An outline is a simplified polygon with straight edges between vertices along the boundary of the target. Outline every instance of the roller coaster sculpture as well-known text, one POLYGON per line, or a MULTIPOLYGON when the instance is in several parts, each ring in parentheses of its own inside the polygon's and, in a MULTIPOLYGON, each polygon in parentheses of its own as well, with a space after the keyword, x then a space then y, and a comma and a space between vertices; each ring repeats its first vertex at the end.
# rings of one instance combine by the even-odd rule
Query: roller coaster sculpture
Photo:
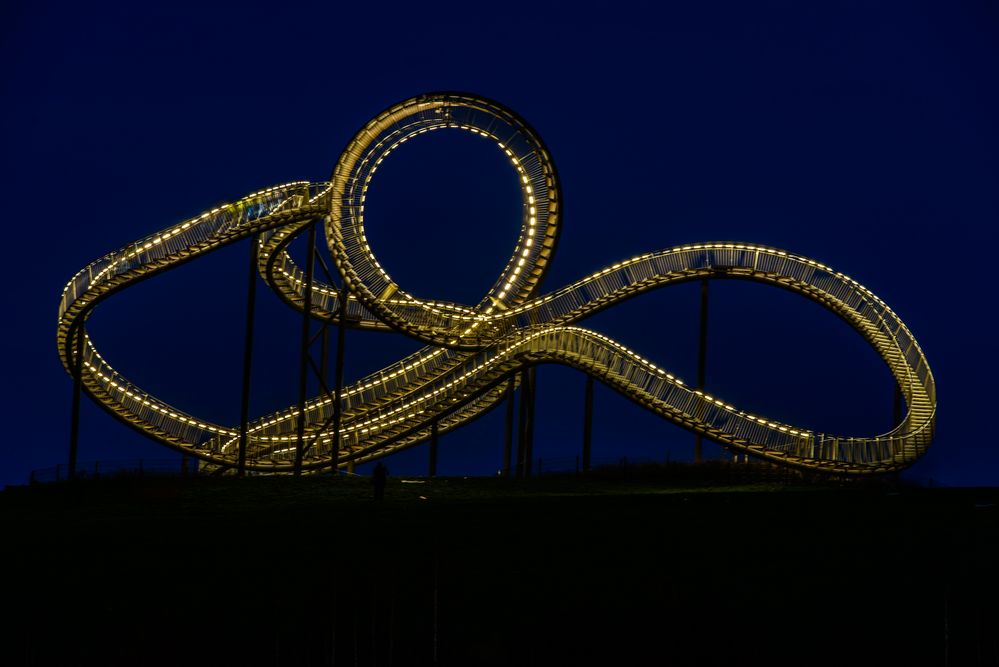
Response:
POLYGON ((550 293, 535 294, 560 235, 562 201, 554 163, 538 135, 514 112, 495 102, 468 94, 442 93, 414 97, 388 108, 360 129, 340 156, 329 183, 294 182, 262 190, 141 239, 90 263, 69 281, 60 300, 57 341, 62 363, 95 401, 140 432, 212 466, 236 467, 242 437, 245 469, 264 472, 315 471, 371 460, 428 439, 432 430, 448 431, 498 405, 519 370, 540 363, 562 363, 587 373, 660 416, 733 450, 796 468, 851 474, 889 472, 912 464, 931 444, 935 422, 935 383, 923 352, 906 326, 885 303, 857 281, 814 260, 771 247, 734 242, 688 244, 625 259, 550 293), (247 238, 254 239, 259 276, 288 303, 318 321, 370 330, 396 330, 427 343, 427 347, 341 389, 339 398, 327 391, 305 403, 304 418, 297 405, 235 427, 215 424, 184 412, 142 390, 115 370, 99 352, 85 330, 85 321, 100 301, 138 281, 247 238), (779 286, 811 299, 840 316, 869 342, 888 366, 906 403, 906 414, 890 432, 869 437, 843 437, 794 426, 749 413, 693 387, 610 338, 576 325, 582 318, 642 293, 679 282, 732 277, 779 286), (415 136, 455 128, 477 135, 503 152, 519 176, 523 206, 521 234, 505 270, 478 305, 470 306, 420 298, 399 287, 378 262, 365 236, 365 195, 378 168, 388 155, 415 136), (288 250, 291 240, 318 221, 322 224, 341 285, 322 282, 293 262, 288 250))

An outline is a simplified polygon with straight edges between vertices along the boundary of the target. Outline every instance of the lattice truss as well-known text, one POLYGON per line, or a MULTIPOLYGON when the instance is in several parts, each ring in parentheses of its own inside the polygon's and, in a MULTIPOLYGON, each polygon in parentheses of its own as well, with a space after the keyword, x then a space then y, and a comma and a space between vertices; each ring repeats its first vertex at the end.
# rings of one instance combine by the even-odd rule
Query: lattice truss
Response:
MULTIPOLYGON (((235 466, 241 427, 215 424, 179 410, 126 379, 103 358, 84 328, 97 303, 134 283, 244 239, 255 239, 260 277, 289 304, 302 311, 309 293, 311 318, 372 330, 395 330, 425 342, 427 347, 341 389, 337 465, 368 461, 428 439, 433 422, 444 433, 494 407, 504 397, 504 380, 527 365, 559 362, 589 374, 658 415, 734 450, 794 467, 848 473, 877 473, 905 468, 927 450, 934 433, 936 400, 934 380, 922 350, 900 318, 878 297, 854 279, 812 259, 758 244, 723 242, 684 245, 628 258, 545 295, 536 292, 554 252, 562 220, 558 179, 553 162, 540 138, 519 116, 498 103, 475 96, 449 93, 418 96, 390 107, 360 129, 339 158, 329 183, 295 182, 268 188, 184 221, 110 253, 83 268, 67 284, 60 300, 57 335, 59 356, 70 374, 82 354, 81 387, 97 402, 136 429, 166 445, 215 465, 235 466), (887 364, 907 405, 903 419, 886 434, 854 438, 818 432, 751 414, 687 384, 648 359, 597 332, 576 326, 585 317, 643 292, 686 281, 721 277, 758 281, 789 289, 832 310, 863 336, 887 364), (501 150, 519 176, 523 212, 519 239, 503 273, 477 306, 417 298, 397 285, 376 259, 364 233, 367 189, 384 159, 418 134, 456 130, 471 132, 501 150), (291 240, 317 220, 322 224, 342 287, 319 280, 308 281, 287 250, 291 240)), ((300 410, 295 406, 251 420, 246 427, 246 468, 259 471, 289 471, 295 465, 300 410)), ((302 456, 302 469, 315 471, 331 465, 335 395, 325 392, 305 403, 304 429, 312 446, 302 456)))

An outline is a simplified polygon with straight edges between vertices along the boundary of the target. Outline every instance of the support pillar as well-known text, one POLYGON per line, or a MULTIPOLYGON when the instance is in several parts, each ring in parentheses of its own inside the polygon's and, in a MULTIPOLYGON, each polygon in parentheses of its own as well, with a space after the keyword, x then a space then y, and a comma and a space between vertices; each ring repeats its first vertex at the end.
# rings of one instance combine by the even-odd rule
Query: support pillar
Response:
MULTIPOLYGON (((337 341, 333 415, 333 426, 331 446, 331 464, 334 478, 338 475, 342 412, 342 399, 344 375, 345 349, 345 338, 347 315, 347 304, 349 292, 344 284, 339 293, 339 318, 337 334, 337 341)), ((352 463, 350 469, 351 473, 353 469, 352 463)))
POLYGON ((306 403, 307 389, 312 300, 316 239, 316 224, 314 220, 308 227, 308 241, 307 260, 305 266, 305 284, 303 298, 303 312, 302 331, 300 351, 300 367, 297 438, 294 472, 296 476, 300 475, 302 466, 304 449, 304 437, 306 417, 306 403))
POLYGON ((511 472, 511 458, 512 454, 514 413, 515 407, 514 403, 515 381, 515 375, 510 375, 507 386, 506 393, 507 410, 506 413, 506 425, 504 443, 502 471, 502 476, 509 479, 511 472))
POLYGON ((436 477, 437 471, 438 443, 438 422, 436 419, 432 422, 431 432, 429 459, 429 477, 432 478, 436 477))
POLYGON ((532 366, 529 370, 528 375, 529 380, 528 395, 528 423, 526 435, 526 463, 527 465, 526 474, 529 478, 533 473, 533 440, 535 421, 536 389, 536 367, 532 366))
POLYGON ((73 377, 74 383, 72 403, 70 440, 68 468, 68 479, 73 480, 76 472, 78 449, 82 385, 82 372, 85 335, 83 323, 81 322, 75 331, 75 338, 72 342, 75 349, 73 361, 73 377))
POLYGON ((582 449, 582 466, 583 472, 589 472, 591 468, 592 423, 593 411, 593 403, 594 381, 592 376, 587 373, 585 386, 584 399, 583 438, 582 449))
POLYGON ((517 436, 517 444, 515 477, 520 478, 524 477, 525 463, 524 464, 525 452, 525 440, 527 413, 526 403, 527 401, 526 392, 528 391, 527 380, 527 370, 524 368, 521 372, 520 387, 520 397, 518 413, 517 436))
POLYGON ((327 322, 324 322, 321 329, 320 336, 320 355, 319 370, 318 374, 322 385, 326 385, 327 380, 329 376, 329 326, 327 322))
POLYGON ((251 239, 251 248, 249 260, 247 291, 246 324, 244 343, 243 371, 240 426, 237 475, 244 478, 248 435, 249 406, 255 311, 255 298, 259 237, 255 234, 251 239))
MULTIPOLYGON (((708 311, 709 281, 705 278, 701 282, 700 303, 700 316, 698 362, 698 388, 703 392, 705 388, 708 324, 708 311)), ((697 465, 702 462, 702 437, 700 433, 695 433, 694 461, 697 465)), ((702 413, 697 417, 703 417, 702 413)))
POLYGON ((533 396, 532 369, 524 368, 521 372, 520 390, 521 388, 518 428, 517 477, 525 477, 529 475, 531 464, 531 439, 533 428, 533 396))

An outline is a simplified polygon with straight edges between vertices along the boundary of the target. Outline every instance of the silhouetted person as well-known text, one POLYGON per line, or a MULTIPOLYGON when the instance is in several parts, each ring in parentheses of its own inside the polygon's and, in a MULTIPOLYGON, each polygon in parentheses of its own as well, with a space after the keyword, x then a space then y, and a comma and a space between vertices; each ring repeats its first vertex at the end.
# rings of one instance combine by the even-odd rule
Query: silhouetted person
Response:
POLYGON ((382 501, 388 473, 386 466, 382 462, 378 462, 374 469, 372 477, 372 482, 374 489, 374 498, 378 501, 382 501))

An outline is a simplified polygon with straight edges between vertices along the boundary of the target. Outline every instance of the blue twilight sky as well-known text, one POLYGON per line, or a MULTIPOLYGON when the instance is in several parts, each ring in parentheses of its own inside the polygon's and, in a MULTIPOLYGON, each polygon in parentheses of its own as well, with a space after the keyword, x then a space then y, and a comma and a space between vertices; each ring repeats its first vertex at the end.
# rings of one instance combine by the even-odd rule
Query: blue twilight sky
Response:
MULTIPOLYGON (((429 90, 466 90, 497 99, 522 114, 547 142, 561 175, 566 211, 560 246, 544 287, 550 290, 627 256, 684 242, 731 240, 769 244, 817 259, 860 280, 889 303, 913 331, 929 358, 939 389, 938 442, 907 475, 952 484, 999 484, 999 458, 993 436, 995 362, 991 274, 999 209, 999 8, 979 2, 707 3, 572 3, 568 10, 531 3, 308 6, 289 3, 214 5, 13 2, 0 8, 2 175, 8 273, 3 294, 4 418, 0 484, 24 483, 30 470, 66 461, 72 384, 57 360, 54 341, 57 299, 68 277, 98 256, 202 210, 276 183, 327 179, 340 150, 359 126, 392 102, 429 90)), ((892 389, 888 371, 857 333, 813 303, 762 285, 712 283, 708 390, 740 407, 797 425, 849 435, 872 435, 890 428, 892 389)), ((373 249, 400 284, 415 294, 476 303, 501 270, 517 236, 519 203, 514 175, 494 147, 470 135, 433 133, 393 154, 372 185, 368 223, 373 249)), ((133 288, 98 307, 90 332, 107 359, 140 385, 206 420, 238 422, 246 252, 242 243, 133 288)), ((646 295, 585 321, 687 380, 696 380, 698 285, 688 284, 646 295)), ((599 386, 595 412, 594 457, 690 459, 693 437, 599 386)), ((257 415, 295 402, 299 318, 261 290, 252 405, 257 415)), ((563 367, 540 368, 536 454, 552 461, 576 456, 581 436, 583 377, 563 367)), ((442 439, 440 471, 445 474, 494 474, 501 458, 503 415, 500 410, 442 439)), ((88 401, 82 414, 81 460, 164 459, 175 455, 115 421, 88 401)), ((355 378, 418 347, 397 334, 349 334, 347 378, 355 378)), ((425 447, 389 459, 393 474, 425 470, 425 447)))

